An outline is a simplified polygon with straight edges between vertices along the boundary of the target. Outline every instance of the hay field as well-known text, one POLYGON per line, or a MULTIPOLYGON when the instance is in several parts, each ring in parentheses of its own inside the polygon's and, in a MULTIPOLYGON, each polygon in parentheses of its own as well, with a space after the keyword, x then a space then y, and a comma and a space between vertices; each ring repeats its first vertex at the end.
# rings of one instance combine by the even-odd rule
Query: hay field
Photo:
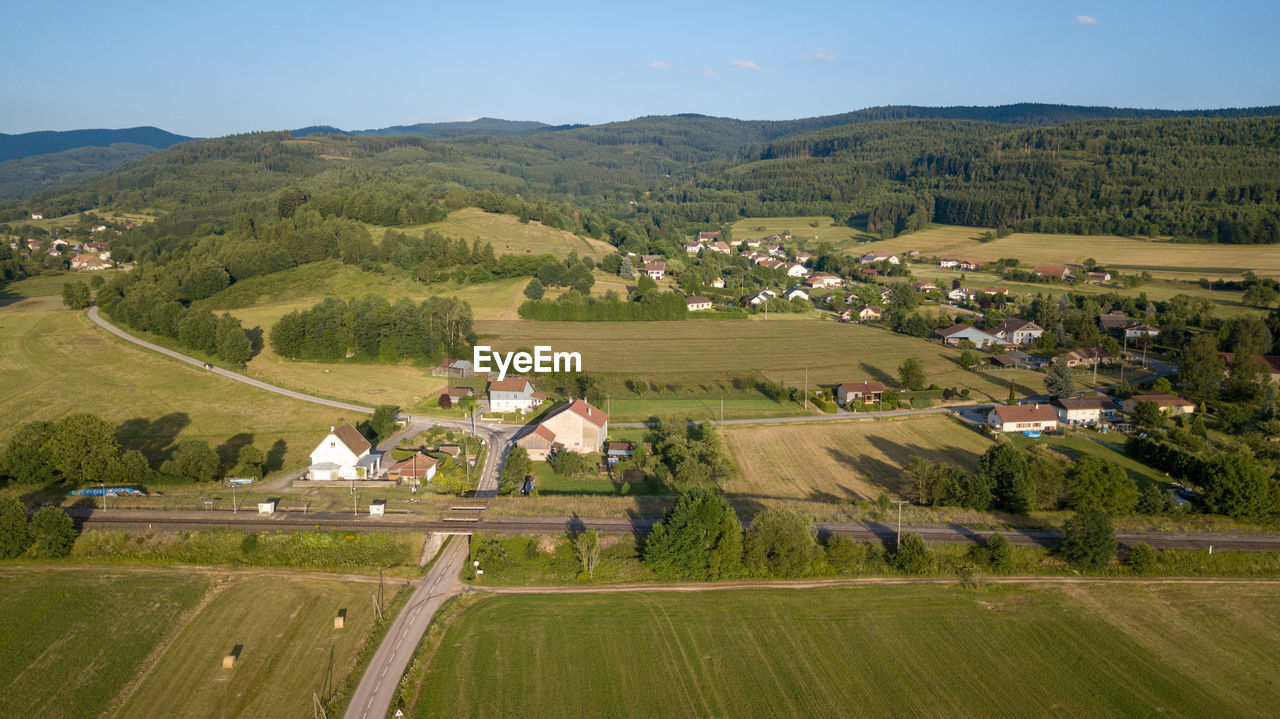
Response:
POLYGON ((842 246, 851 245, 859 241, 879 238, 854 228, 835 224, 830 216, 798 216, 793 217, 759 218, 745 218, 733 224, 732 228, 733 236, 746 239, 759 239, 772 234, 791 234, 794 242, 802 240, 820 242, 828 242, 842 246))
POLYGON ((402 229, 407 232, 430 229, 448 237, 465 239, 469 244, 475 240, 492 243, 496 255, 519 253, 548 253, 564 258, 571 251, 576 251, 579 256, 601 257, 615 250, 608 243, 591 238, 585 238, 532 221, 525 223, 510 215, 486 212, 478 208, 468 207, 451 212, 447 218, 440 222, 402 229))
POLYGON ((941 415, 925 415, 906 419, 810 424, 770 424, 727 426, 720 429, 729 454, 739 467, 739 476, 723 485, 728 495, 758 498, 791 498, 829 501, 849 499, 873 500, 882 492, 903 496, 909 487, 902 470, 913 456, 952 463, 972 472, 980 456, 993 442, 957 421, 941 415))
POLYGON ((990 262, 1004 257, 1017 258, 1025 265, 1053 265, 1078 264, 1090 256, 1109 269, 1125 271, 1149 271, 1154 275, 1175 276, 1181 279, 1236 277, 1245 270, 1252 270, 1260 276, 1280 277, 1280 245, 1177 244, 1155 240, 1105 236, 1088 236, 1028 233, 1017 233, 986 243, 978 241, 986 229, 955 226, 937 226, 915 233, 871 244, 867 248, 900 252, 919 250, 923 255, 954 256, 981 262, 990 262))
POLYGON ((1073 587, 988 586, 977 591, 950 586, 883 586, 799 591, 771 590, 683 594, 511 595, 482 598, 447 625, 431 662, 411 677, 417 690, 406 714, 412 717, 718 717, 1199 716, 1234 717, 1270 715, 1280 699, 1276 665, 1280 657, 1280 629, 1273 616, 1280 589, 1274 585, 1229 586, 1092 584, 1073 587))

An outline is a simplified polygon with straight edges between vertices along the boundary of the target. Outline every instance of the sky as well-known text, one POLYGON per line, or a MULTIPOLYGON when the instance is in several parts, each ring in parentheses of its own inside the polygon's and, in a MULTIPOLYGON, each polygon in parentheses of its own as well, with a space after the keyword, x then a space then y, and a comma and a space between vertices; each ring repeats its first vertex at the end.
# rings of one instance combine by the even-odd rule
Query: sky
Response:
POLYGON ((482 117, 594 124, 657 114, 692 113, 753 119, 788 119, 838 113, 879 105, 986 105, 1033 102, 1178 109, 1280 105, 1280 2, 1265 0, 1206 2, 1098 0, 827 2, 791 1, 509 2, 239 2, 8 0, 3 11, 6 38, 0 51, 0 133, 152 125, 181 134, 203 137, 323 124, 351 130, 482 117))

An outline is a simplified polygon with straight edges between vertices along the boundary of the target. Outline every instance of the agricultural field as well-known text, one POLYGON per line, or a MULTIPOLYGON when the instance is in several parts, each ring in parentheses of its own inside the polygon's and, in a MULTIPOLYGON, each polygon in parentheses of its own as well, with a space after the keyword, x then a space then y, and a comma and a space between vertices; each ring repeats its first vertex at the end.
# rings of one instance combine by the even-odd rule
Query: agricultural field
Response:
POLYGON ((925 415, 907 419, 809 424, 770 424, 726 426, 720 432, 730 456, 739 467, 739 476, 723 484, 728 495, 765 499, 786 498, 829 501, 850 499, 873 500, 882 492, 904 496, 908 488, 903 469, 913 456, 952 463, 969 471, 974 470, 982 453, 992 444, 991 440, 953 419, 940 415, 925 415))
MULTIPOLYGON (((354 668, 357 654, 373 626, 373 597, 378 589, 376 583, 337 581, 307 577, 246 577, 221 583, 194 616, 177 628, 153 665, 119 709, 118 717, 153 717, 172 714, 180 697, 181 715, 207 717, 302 716, 312 711, 313 693, 324 701, 354 668), (223 657, 239 648, 235 668, 223 669, 223 657), (345 628, 334 629, 334 617, 345 608, 345 628)), ((395 589, 387 588, 388 601, 395 589)))
MULTIPOLYGON (((1042 393, 1043 375, 1026 369, 990 374, 964 370, 958 365, 959 350, 869 326, 843 323, 793 315, 763 317, 758 315, 743 321, 696 320, 668 322, 585 322, 477 321, 476 331, 497 349, 504 351, 541 344, 582 354, 584 372, 603 376, 617 386, 612 397, 620 399, 624 381, 641 377, 657 386, 655 391, 674 395, 689 391, 706 396, 717 410, 720 393, 732 393, 732 378, 762 376, 797 387, 804 386, 807 364, 809 388, 845 381, 879 380, 896 386, 897 367, 907 356, 919 357, 930 380, 942 387, 970 388, 972 401, 1006 400, 1011 382, 1022 392, 1042 393)), ((642 399, 630 393, 628 399, 642 399)))
POLYGON ((1105 236, 1087 236, 1029 233, 1016 233, 984 244, 978 240, 987 229, 953 226, 935 226, 924 230, 873 244, 874 249, 901 252, 916 250, 927 256, 950 256, 982 262, 990 262, 1002 258, 1016 258, 1026 265, 1052 265, 1077 264, 1090 257, 1109 269, 1130 272, 1149 271, 1152 275, 1193 280, 1202 277, 1236 279, 1247 269, 1261 276, 1280 277, 1280 247, 1219 244, 1177 244, 1155 240, 1105 236))
POLYGON ((209 581, 205 576, 174 572, 132 572, 112 569, 66 570, 6 563, 0 571, 0 681, 0 718, 97 716, 107 711, 173 626, 209 591, 209 581))
MULTIPOLYGON (((84 313, 66 309, 57 295, 28 298, 0 307, 0 387, 0 413, 7 419, 0 427, 0 443, 24 422, 56 419, 73 412, 92 412, 117 425, 123 445, 141 450, 156 462, 180 439, 203 439, 216 447, 245 432, 264 453, 274 448, 284 467, 302 464, 324 430, 340 418, 336 411, 257 390, 164 358, 113 337, 90 323, 84 313)), ((6 288, 17 293, 23 291, 23 281, 6 288)))
POLYGON ((938 716, 1257 716, 1269 714, 1280 699, 1274 666, 1280 657, 1280 629, 1272 619, 1280 587, 1268 584, 1240 586, 1091 584, 1066 587, 990 586, 979 590, 926 585, 809 590, 724 591, 713 594, 577 594, 496 596, 480 599, 448 624, 429 663, 411 676, 409 716, 681 717, 938 716))
POLYGON ((495 254, 549 253, 564 258, 573 250, 580 256, 601 257, 615 250, 612 246, 600 240, 586 238, 533 221, 522 223, 513 215, 486 212, 478 208, 470 207, 453 211, 442 222, 404 228, 404 233, 430 229, 447 237, 463 239, 469 244, 475 240, 492 243, 495 254))

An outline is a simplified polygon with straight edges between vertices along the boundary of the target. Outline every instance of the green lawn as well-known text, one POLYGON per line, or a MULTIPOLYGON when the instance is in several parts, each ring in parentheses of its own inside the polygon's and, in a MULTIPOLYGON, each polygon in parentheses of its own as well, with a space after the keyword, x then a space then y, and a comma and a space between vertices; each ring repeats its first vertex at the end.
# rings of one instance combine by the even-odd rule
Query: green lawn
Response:
POLYGON ((7 719, 35 717, 92 717, 103 713, 139 669, 141 664, 187 610, 194 607, 210 586, 207 577, 174 572, 158 573, 125 572, 108 569, 67 571, 43 568, 39 565, 0 564, 0 689, 0 717, 7 719))
POLYGON ((714 594, 658 594, 499 596, 481 599, 450 623, 425 670, 411 676, 409 717, 667 717, 962 716, 1260 716, 1272 713, 1280 698, 1277 664, 1280 657, 1280 628, 1273 619, 1280 586, 1090 586, 1068 588, 915 586, 796 591, 719 592, 714 594))

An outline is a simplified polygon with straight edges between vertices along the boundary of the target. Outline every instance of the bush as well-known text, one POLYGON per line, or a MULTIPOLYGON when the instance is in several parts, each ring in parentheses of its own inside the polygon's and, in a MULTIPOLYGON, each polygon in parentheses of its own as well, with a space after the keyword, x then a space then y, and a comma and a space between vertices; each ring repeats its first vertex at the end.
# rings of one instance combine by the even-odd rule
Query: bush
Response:
POLYGON ((1138 542, 1131 548, 1126 561, 1127 566, 1136 574, 1146 574, 1154 567, 1156 560, 1156 556, 1154 551, 1150 545, 1144 542, 1138 542))
POLYGON ((1012 546, 1004 535, 997 532, 992 534, 983 545, 971 547, 967 554, 968 558, 978 565, 990 569, 1000 571, 1009 569, 1012 565, 1014 559, 1012 546))
POLYGON ((898 570, 910 574, 924 574, 933 570, 936 565, 935 557, 925 544, 923 539, 919 534, 908 532, 901 535, 900 544, 894 554, 893 563, 898 570))
POLYGON ((866 563, 868 556, 868 545, 845 536, 830 536, 825 543, 825 554, 828 565, 835 571, 842 574, 851 574, 856 572, 866 563))
POLYGON ((741 524, 734 510, 723 496, 711 490, 698 488, 682 493, 652 530, 645 542, 643 560, 660 576, 676 579, 716 579, 735 573, 741 565, 743 536, 741 524))
POLYGON ((0 559, 11 559, 19 556, 24 553, 31 544, 32 540, 25 506, 17 499, 13 497, 2 497, 0 501, 0 559))
POLYGON ((817 548, 812 518, 794 511, 782 509, 768 509, 757 514, 745 534, 744 543, 745 564, 750 571, 756 574, 769 574, 782 577, 802 576, 809 571, 817 548))
POLYGON ((44 507, 33 516, 30 527, 33 543, 30 550, 34 556, 46 559, 69 556, 76 537, 76 533, 73 520, 61 510, 54 507, 44 507))

